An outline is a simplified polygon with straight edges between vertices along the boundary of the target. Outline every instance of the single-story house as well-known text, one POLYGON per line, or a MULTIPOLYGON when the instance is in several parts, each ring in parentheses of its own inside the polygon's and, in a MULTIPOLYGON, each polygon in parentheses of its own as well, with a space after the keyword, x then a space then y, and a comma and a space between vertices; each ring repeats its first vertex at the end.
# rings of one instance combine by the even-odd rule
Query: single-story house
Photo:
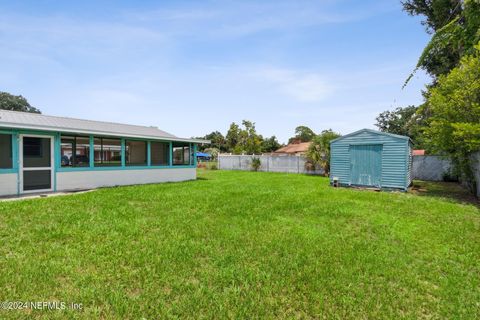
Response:
POLYGON ((274 154, 279 154, 298 155, 302 155, 306 153, 307 152, 310 145, 310 142, 302 142, 300 143, 292 143, 279 149, 275 151, 274 150, 274 154))
POLYGON ((154 127, 140 126, 51 116, 29 113, 0 110, 0 196, 17 195, 38 192, 49 192, 88 189, 109 186, 126 185, 191 180, 196 178, 196 159, 195 155, 197 144, 209 142, 204 140, 180 138, 154 127))
POLYGON ((412 143, 409 137, 382 132, 369 129, 363 129, 340 137, 331 141, 330 178, 330 183, 348 186, 372 187, 374 188, 407 190, 412 181, 412 143))

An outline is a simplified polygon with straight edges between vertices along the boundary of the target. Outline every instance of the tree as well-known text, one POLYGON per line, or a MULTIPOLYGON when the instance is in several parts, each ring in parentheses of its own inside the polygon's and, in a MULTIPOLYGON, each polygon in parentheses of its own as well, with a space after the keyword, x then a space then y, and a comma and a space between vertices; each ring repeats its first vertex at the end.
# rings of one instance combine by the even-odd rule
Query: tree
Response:
POLYGON ((422 135, 423 117, 420 108, 412 105, 403 108, 399 107, 392 111, 387 110, 379 114, 376 119, 377 123, 374 125, 378 127, 380 131, 395 134, 409 136, 412 140, 417 148, 423 148, 424 143, 422 135))
POLYGON ((255 123, 247 120, 243 120, 242 124, 244 128, 240 128, 240 126, 235 123, 231 124, 226 136, 226 141, 229 151, 235 154, 240 154, 244 153, 251 154, 258 154, 262 152, 262 136, 258 135, 255 127, 255 123))
POLYGON ((426 103, 431 114, 428 120, 428 127, 424 130, 432 150, 441 154, 449 156, 453 162, 458 175, 468 182, 473 187, 475 182, 471 167, 471 153, 480 150, 480 42, 476 48, 475 54, 462 58, 460 65, 452 70, 448 75, 439 77, 437 86, 431 89, 426 103))
POLYGON ((330 142, 334 139, 340 137, 340 134, 328 129, 329 130, 324 130, 318 135, 314 137, 307 151, 306 155, 308 162, 314 166, 320 165, 324 171, 324 174, 328 176, 330 173, 330 142))
POLYGON ((261 153, 262 140, 261 136, 256 133, 255 123, 247 120, 243 120, 242 123, 245 129, 240 129, 240 141, 237 147, 241 147, 241 152, 249 154, 257 154, 261 153))
POLYGON ((440 75, 445 75, 458 65, 462 56, 473 53, 473 47, 480 39, 480 34, 478 31, 480 27, 480 2, 476 0, 408 0, 402 3, 405 11, 411 15, 423 15, 426 19, 422 22, 427 28, 427 32, 433 34, 431 40, 427 45, 421 55, 414 71, 406 80, 405 86, 418 68, 426 70, 434 79, 434 83, 440 75))
POLYGON ((226 152, 228 149, 226 145, 226 140, 224 136, 218 131, 214 131, 210 133, 206 135, 205 135, 204 139, 209 140, 212 142, 204 148, 204 150, 207 148, 213 148, 217 149, 222 152, 226 152))
POLYGON ((216 148, 212 147, 202 150, 206 153, 210 154, 213 161, 217 159, 219 154, 220 154, 220 150, 216 148))
POLYGON ((269 152, 273 152, 279 149, 282 145, 278 142, 276 137, 275 136, 271 136, 270 138, 263 139, 262 144, 262 148, 261 146, 262 152, 268 153, 269 152))
POLYGON ((295 136, 289 139, 288 144, 293 143, 308 142, 312 140, 315 136, 315 133, 309 127, 305 126, 299 126, 295 128, 295 136))
POLYGON ((24 97, 20 95, 16 96, 6 92, 0 92, 0 109, 4 110, 19 111, 23 112, 36 113, 41 114, 40 110, 34 107, 32 107, 24 97))
POLYGON ((227 149, 229 152, 233 152, 233 149, 236 147, 240 140, 240 129, 238 125, 234 122, 232 122, 226 135, 226 143, 227 149))

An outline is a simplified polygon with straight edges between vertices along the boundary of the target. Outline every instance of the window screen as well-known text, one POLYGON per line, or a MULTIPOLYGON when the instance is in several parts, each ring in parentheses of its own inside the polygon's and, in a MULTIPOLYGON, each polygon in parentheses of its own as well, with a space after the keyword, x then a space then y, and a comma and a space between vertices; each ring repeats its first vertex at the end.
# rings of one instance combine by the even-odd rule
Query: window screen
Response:
POLYGON ((190 148, 189 144, 187 143, 174 143, 173 146, 173 165, 189 165, 191 161, 190 148))
POLYGON ((94 166, 121 166, 121 139, 101 138, 94 138, 94 166))
POLYGON ((133 166, 137 165, 143 166, 147 165, 147 142, 143 141, 131 141, 127 140, 125 144, 126 165, 133 166))
POLYGON ((13 167, 12 154, 12 135, 6 134, 0 134, 0 169, 10 169, 13 167))
POLYGON ((169 143, 157 142, 151 142, 151 165, 161 166, 164 165, 169 165, 169 143))
POLYGON ((84 167, 89 166, 90 146, 90 141, 89 137, 71 136, 61 136, 61 163, 62 167, 84 167))

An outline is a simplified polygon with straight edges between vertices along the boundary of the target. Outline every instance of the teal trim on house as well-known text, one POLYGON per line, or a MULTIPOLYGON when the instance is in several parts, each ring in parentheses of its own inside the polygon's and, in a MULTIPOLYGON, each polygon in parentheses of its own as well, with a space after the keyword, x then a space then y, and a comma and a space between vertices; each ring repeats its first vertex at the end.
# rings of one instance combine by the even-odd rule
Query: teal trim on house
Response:
MULTIPOLYGON (((17 181, 20 181, 19 158, 19 135, 26 134, 50 136, 54 138, 54 160, 52 173, 54 176, 54 184, 53 188, 56 192, 57 188, 56 172, 63 172, 99 171, 130 170, 168 169, 187 168, 195 168, 197 164, 197 160, 195 156, 191 157, 188 165, 173 165, 173 142, 163 139, 159 140, 141 139, 129 139, 117 137, 112 138, 121 138, 122 158, 121 166, 103 167, 95 167, 94 163, 95 159, 94 139, 94 135, 88 135, 90 144, 89 157, 89 167, 61 167, 61 138, 62 134, 71 136, 76 134, 70 132, 66 133, 60 132, 48 132, 33 130, 20 130, 0 129, 0 133, 8 134, 12 134, 12 160, 13 164, 11 169, 0 169, 0 174, 6 174, 17 173, 17 181), (125 154, 126 150, 125 145, 126 140, 147 141, 147 166, 126 166, 125 159, 125 154), (161 166, 151 165, 151 158, 152 154, 151 145, 152 141, 159 142, 169 142, 169 154, 168 165, 161 166)), ((189 143, 190 150, 195 150, 191 154, 196 155, 197 143, 189 143)), ((18 194, 21 194, 20 184, 18 184, 18 194)), ((85 136, 85 134, 79 134, 79 136, 85 136)))
POLYGON ((94 160, 95 155, 94 144, 94 137, 95 136, 91 135, 89 137, 90 146, 89 155, 89 168, 92 169, 94 168, 94 160))
POLYGON ((151 141, 148 141, 147 144, 147 166, 150 167, 151 165, 151 141))
POLYGON ((172 167, 173 165, 173 144, 170 140, 169 145, 169 166, 172 167))
POLYGON ((126 150, 125 143, 126 139, 124 138, 122 138, 121 141, 121 168, 125 168, 126 166, 126 150))
POLYGON ((194 166, 197 167, 197 155, 196 157, 197 151, 197 146, 198 145, 194 144, 193 156, 194 160, 194 166))

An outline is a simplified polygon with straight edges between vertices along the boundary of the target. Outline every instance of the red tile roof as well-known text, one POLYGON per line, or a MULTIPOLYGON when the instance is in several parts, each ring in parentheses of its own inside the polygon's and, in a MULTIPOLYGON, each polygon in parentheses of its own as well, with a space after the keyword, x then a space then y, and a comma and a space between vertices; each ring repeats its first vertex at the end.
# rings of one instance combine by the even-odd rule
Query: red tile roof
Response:
POLYGON ((299 154, 304 153, 308 150, 310 143, 311 142, 304 142, 302 143, 290 144, 275 151, 274 153, 293 154, 299 154))
POLYGON ((425 155, 425 150, 413 150, 412 153, 413 156, 418 156, 425 155))

